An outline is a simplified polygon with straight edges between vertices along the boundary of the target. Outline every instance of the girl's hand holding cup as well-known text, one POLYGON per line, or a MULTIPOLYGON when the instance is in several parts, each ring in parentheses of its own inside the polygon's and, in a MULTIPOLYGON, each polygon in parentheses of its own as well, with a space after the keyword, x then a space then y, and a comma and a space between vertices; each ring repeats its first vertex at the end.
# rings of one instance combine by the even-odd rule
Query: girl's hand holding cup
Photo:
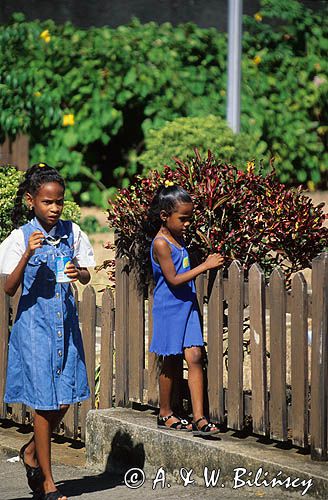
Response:
POLYGON ((217 253, 213 254, 210 254, 205 261, 206 268, 207 270, 211 269, 215 269, 220 267, 222 266, 224 262, 224 258, 221 254, 217 253))
POLYGON ((66 264, 64 272, 73 283, 79 279, 79 269, 77 269, 75 265, 71 262, 70 262, 66 264))

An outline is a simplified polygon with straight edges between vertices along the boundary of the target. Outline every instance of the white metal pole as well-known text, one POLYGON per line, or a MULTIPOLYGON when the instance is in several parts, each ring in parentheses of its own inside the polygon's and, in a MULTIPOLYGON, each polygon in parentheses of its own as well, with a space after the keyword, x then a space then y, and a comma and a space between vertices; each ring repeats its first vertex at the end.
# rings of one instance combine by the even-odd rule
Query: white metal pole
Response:
POLYGON ((227 121, 233 132, 238 133, 240 130, 240 92, 241 70, 241 51, 242 29, 242 0, 229 0, 228 19, 228 72, 227 105, 227 121))

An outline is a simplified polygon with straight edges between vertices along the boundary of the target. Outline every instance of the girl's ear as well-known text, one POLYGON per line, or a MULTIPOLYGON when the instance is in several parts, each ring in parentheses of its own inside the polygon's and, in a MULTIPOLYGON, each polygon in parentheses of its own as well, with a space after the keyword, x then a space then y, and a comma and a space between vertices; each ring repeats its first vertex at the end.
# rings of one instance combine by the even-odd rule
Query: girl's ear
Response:
POLYGON ((166 221, 168 217, 168 214, 165 210, 161 210, 160 213, 160 218, 163 222, 167 222, 166 221))
POLYGON ((27 192, 26 192, 25 196, 27 205, 30 211, 33 207, 33 198, 31 194, 27 192))

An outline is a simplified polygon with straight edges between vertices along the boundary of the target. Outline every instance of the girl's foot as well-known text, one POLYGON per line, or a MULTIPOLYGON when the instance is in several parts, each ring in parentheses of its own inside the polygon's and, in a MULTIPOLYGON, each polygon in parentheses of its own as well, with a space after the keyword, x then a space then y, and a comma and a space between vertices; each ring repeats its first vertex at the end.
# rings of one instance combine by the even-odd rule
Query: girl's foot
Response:
POLYGON ((217 434, 220 432, 218 428, 215 424, 209 421, 206 417, 202 416, 192 424, 192 431, 194 436, 208 436, 217 434))
POLYGON ((44 493, 44 495, 43 500, 67 500, 67 497, 64 495, 57 489, 58 490, 47 492, 49 493, 44 493))
POLYGON ((52 478, 51 480, 49 479, 50 480, 45 480, 43 484, 44 498, 43 496, 42 500, 67 500, 67 497, 62 493, 58 490, 52 478))
POLYGON ((189 425, 182 422, 180 418, 176 416, 173 413, 167 416, 163 416, 159 415, 157 418, 157 427, 163 429, 179 431, 188 431, 190 430, 189 425))

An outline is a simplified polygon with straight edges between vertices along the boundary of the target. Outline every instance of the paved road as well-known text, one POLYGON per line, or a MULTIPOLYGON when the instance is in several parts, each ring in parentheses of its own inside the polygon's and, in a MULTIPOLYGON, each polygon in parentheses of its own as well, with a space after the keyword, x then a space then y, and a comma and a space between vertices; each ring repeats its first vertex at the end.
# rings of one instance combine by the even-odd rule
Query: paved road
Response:
MULTIPOLYGON (((234 490, 233 484, 226 483, 222 488, 222 481, 218 481, 218 486, 207 488, 198 481, 198 485, 189 485, 184 488, 182 479, 179 483, 172 481, 169 487, 170 480, 166 477, 165 488, 160 487, 162 483, 158 481, 156 488, 152 489, 154 482, 154 476, 147 478, 144 484, 136 489, 129 488, 122 479, 108 474, 100 474, 86 469, 60 465, 55 465, 53 469, 55 478, 60 489, 71 499, 77 497, 82 500, 133 500, 188 499, 193 500, 204 499, 253 499, 259 497, 270 500, 301 499, 310 495, 301 496, 301 492, 296 492, 291 486, 288 490, 275 487, 242 487, 234 490)), ((32 496, 29 492, 25 479, 25 472, 22 465, 18 462, 8 462, 6 456, 0 456, 0 500, 31 500, 32 496)), ((160 473, 156 478, 161 479, 160 473)))

